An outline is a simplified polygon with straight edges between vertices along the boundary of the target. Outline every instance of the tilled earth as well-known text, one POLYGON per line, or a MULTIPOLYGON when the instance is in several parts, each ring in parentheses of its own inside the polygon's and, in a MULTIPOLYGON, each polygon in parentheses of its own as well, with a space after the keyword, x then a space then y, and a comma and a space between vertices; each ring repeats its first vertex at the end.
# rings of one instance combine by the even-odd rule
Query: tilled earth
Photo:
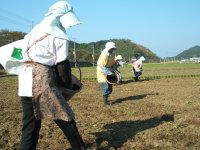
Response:
MULTIPOLYGON (((89 149, 116 150, 114 149, 123 150, 137 149, 140 150, 153 149, 162 150, 171 150, 175 149, 180 150, 196 150, 200 149, 200 78, 198 77, 188 78, 174 78, 150 80, 145 80, 137 82, 131 81, 125 81, 119 85, 113 85, 113 92, 109 98, 110 102, 110 106, 104 108, 102 97, 98 85, 96 81, 85 81, 82 91, 74 96, 69 102, 75 112, 77 125, 82 136, 89 149)), ((5 150, 10 150, 19 149, 19 145, 20 141, 22 124, 21 123, 22 113, 20 101, 19 97, 17 95, 17 81, 16 77, 4 77, 0 79, 0 149, 5 150)), ((41 129, 39 142, 37 148, 39 150, 63 150, 70 149, 70 145, 59 128, 58 128, 52 120, 43 120, 41 129)))

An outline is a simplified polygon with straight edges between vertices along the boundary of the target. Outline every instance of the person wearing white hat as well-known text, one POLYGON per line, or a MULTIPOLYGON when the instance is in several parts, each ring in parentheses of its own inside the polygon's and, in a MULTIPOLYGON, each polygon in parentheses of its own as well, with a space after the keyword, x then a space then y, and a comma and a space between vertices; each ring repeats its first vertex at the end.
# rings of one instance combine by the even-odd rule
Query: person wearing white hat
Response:
POLYGON ((112 84, 109 84, 107 80, 107 76, 113 76, 114 74, 112 70, 112 67, 115 63, 115 58, 113 54, 113 53, 116 49, 115 43, 110 41, 106 43, 105 46, 104 50, 102 51, 98 59, 97 64, 97 80, 100 86, 100 89, 102 93, 103 97, 104 106, 106 106, 110 103, 108 103, 108 98, 109 96, 112 92, 112 84))
POLYGON ((124 62, 121 60, 123 60, 122 55, 117 55, 115 58, 115 63, 112 67, 113 70, 115 74, 117 80, 116 81, 117 85, 118 84, 122 82, 122 77, 121 73, 118 69, 118 67, 122 66, 123 67, 124 62))
MULTIPOLYGON (((74 12, 72 6, 68 2, 64 1, 58 1, 49 8, 49 12, 46 14, 44 18, 39 24, 35 26, 29 34, 25 36, 23 42, 26 48, 22 50, 24 65, 20 68, 18 73, 19 83, 19 91, 18 93, 21 98, 23 113, 23 124, 21 141, 20 148, 22 150, 35 150, 38 142, 39 137, 39 133, 41 125, 42 119, 50 119, 54 121, 63 132, 68 140, 73 150, 81 150, 86 149, 83 141, 78 131, 75 120, 75 116, 73 111, 70 106, 66 101, 70 99, 65 99, 55 77, 55 71, 56 67, 60 64, 69 65, 68 57, 69 49, 69 43, 67 33, 68 28, 75 25, 82 23, 77 17, 74 12)), ((67 78, 71 79, 71 74, 70 69, 65 73, 68 75, 67 78)), ((63 84, 71 84, 71 80, 70 82, 66 82, 63 84)))
POLYGON ((124 62, 121 60, 123 60, 122 55, 118 55, 115 57, 115 61, 114 70, 116 67, 116 69, 120 66, 124 67, 123 66, 124 62))
POLYGON ((143 61, 147 60, 142 56, 140 58, 133 62, 133 66, 132 71, 134 75, 134 80, 137 81, 139 80, 139 76, 143 75, 142 74, 142 65, 143 61))

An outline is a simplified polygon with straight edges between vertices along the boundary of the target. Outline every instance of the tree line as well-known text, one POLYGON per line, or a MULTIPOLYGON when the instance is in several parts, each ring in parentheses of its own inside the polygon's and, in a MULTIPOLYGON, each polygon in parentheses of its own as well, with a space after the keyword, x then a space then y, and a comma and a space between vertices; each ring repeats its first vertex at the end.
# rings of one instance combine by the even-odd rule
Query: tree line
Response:
MULTIPOLYGON (((144 56, 147 60, 149 62, 156 62, 160 61, 160 58, 150 50, 147 48, 141 45, 135 43, 128 39, 113 39, 109 40, 102 40, 94 42, 86 43, 79 43, 72 41, 70 41, 70 49, 69 58, 70 60, 74 60, 74 56, 76 55, 76 60, 80 62, 95 63, 95 65, 101 52, 104 48, 107 41, 112 41, 116 43, 117 51, 116 50, 116 55, 122 55, 123 58, 125 62, 131 62, 133 58, 136 58, 140 56, 144 56)), ((28 33, 23 33, 23 32, 4 30, 0 30, 0 46, 2 46, 10 43, 24 38, 24 36, 28 33)))

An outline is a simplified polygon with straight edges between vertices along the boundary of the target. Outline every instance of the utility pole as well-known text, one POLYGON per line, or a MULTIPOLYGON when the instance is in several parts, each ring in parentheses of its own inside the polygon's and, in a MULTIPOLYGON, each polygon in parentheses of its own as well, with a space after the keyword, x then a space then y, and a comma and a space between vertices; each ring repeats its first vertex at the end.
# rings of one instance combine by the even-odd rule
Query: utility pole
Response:
POLYGON ((92 46, 93 54, 92 52, 93 64, 93 68, 94 66, 94 43, 92 46))
POLYGON ((74 40, 74 49, 73 53, 74 55, 75 67, 76 69, 76 50, 75 41, 75 37, 74 40))
POLYGON ((34 27, 34 22, 32 20, 31 25, 31 29, 35 28, 34 27))

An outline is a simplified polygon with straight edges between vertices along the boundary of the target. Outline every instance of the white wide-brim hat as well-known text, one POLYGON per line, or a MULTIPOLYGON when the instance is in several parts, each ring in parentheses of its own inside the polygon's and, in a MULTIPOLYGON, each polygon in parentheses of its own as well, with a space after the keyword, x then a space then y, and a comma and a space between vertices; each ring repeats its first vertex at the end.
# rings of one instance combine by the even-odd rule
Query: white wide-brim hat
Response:
POLYGON ((146 60, 142 55, 139 59, 139 60, 144 61, 146 60))
POLYGON ((58 16, 60 17, 60 21, 62 25, 65 29, 66 31, 69 27, 82 23, 79 18, 78 18, 73 10, 73 7, 68 2, 64 1, 59 1, 54 4, 49 8, 49 12, 45 15, 47 16, 52 15, 58 17, 58 16))
POLYGON ((67 34, 67 32, 68 28, 79 24, 83 23, 76 15, 74 12, 72 7, 68 2, 64 1, 59 1, 55 3, 49 8, 49 10, 47 14, 45 14, 45 18, 41 21, 41 23, 37 25, 37 29, 38 31, 47 33, 54 36, 58 38, 68 39, 67 34))
POLYGON ((83 23, 83 22, 79 20, 79 19, 73 11, 71 11, 69 12, 64 15, 60 17, 60 21, 62 25, 65 29, 66 31, 69 27, 73 26, 83 23))
POLYGON ((116 49, 115 43, 113 42, 107 42, 105 45, 105 49, 109 50, 112 49, 116 49))
POLYGON ((121 55, 119 55, 114 58, 117 60, 122 60, 123 59, 121 55))

